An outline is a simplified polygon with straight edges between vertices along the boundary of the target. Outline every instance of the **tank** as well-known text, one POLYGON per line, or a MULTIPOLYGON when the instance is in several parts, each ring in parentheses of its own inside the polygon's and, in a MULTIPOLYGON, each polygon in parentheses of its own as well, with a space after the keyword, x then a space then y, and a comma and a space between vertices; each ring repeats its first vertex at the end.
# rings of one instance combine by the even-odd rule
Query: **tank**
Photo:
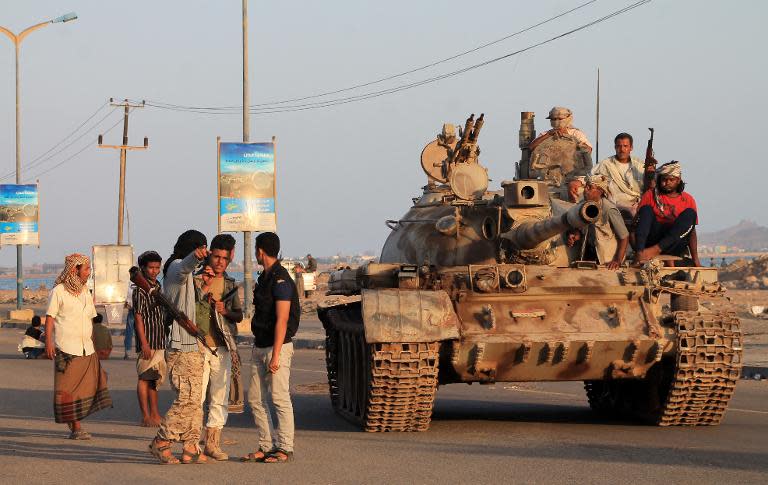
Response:
POLYGON ((579 171, 580 163, 561 164, 555 178, 524 179, 532 159, 542 160, 540 149, 585 158, 578 150, 562 150, 566 137, 529 149, 534 136, 533 113, 522 113, 520 144, 523 156, 516 168, 517 179, 502 182, 499 190, 488 190, 487 170, 479 163, 478 135, 484 119, 471 117, 459 132, 449 123, 422 151, 421 164, 429 180, 403 218, 385 221, 391 231, 384 244, 379 262, 331 274, 328 294, 339 295, 317 309, 326 333, 326 362, 331 402, 335 411, 368 432, 428 430, 438 386, 447 384, 534 381, 583 381, 589 404, 595 412, 665 426, 716 425, 721 421, 739 378, 741 362, 741 334, 736 316, 699 309, 698 299, 724 297, 715 268, 670 266, 659 258, 638 267, 625 266, 615 271, 572 257, 565 243, 566 233, 596 221, 602 211, 598 203, 571 204, 560 199, 570 174, 563 166, 579 171))

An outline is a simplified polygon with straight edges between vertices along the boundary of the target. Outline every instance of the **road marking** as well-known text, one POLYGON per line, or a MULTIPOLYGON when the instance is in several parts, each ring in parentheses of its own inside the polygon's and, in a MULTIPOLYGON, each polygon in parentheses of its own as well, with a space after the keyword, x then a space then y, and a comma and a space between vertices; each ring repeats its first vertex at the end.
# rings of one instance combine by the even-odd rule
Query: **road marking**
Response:
POLYGON ((530 389, 526 389, 511 387, 504 387, 505 390, 509 390, 519 392, 524 392, 541 394, 550 395, 560 396, 564 396, 575 399, 579 399, 579 400, 583 398, 583 396, 575 394, 570 393, 566 393, 547 391, 536 390, 530 389))
POLYGON ((292 367, 291 370, 296 371, 300 371, 313 373, 326 374, 326 371, 322 371, 310 369, 305 369, 292 367))
POLYGON ((727 408, 727 411, 743 412, 748 413, 764 414, 768 414, 768 411, 751 410, 747 409, 733 408, 727 408))

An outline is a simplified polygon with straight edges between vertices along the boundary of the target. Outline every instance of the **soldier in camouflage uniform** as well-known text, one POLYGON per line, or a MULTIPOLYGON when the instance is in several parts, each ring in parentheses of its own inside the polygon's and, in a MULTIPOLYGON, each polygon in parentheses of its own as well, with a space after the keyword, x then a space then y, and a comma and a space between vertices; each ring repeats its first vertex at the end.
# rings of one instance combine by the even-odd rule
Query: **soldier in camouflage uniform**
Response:
MULTIPOLYGON (((172 454, 171 447, 173 442, 183 442, 182 463, 204 463, 208 461, 199 446, 203 416, 201 401, 204 358, 197 339, 175 320, 171 325, 170 338, 166 355, 170 382, 176 394, 175 399, 162 421, 158 433, 150 445, 151 453, 164 464, 176 464, 181 462, 172 454)), ((196 297, 193 274, 196 267, 208 257, 207 240, 203 234, 194 230, 188 230, 179 237, 172 254, 167 260, 164 269, 163 287, 165 296, 180 310, 192 318, 196 318, 196 297)))

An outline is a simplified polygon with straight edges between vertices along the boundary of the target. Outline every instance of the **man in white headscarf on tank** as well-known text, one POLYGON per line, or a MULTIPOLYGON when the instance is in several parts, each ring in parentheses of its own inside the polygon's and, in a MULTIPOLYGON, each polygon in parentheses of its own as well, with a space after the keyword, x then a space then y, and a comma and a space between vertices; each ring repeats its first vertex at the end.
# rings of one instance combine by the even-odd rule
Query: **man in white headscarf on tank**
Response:
POLYGON ((611 193, 609 179, 603 175, 593 175, 586 178, 586 184, 584 190, 584 198, 589 201, 597 202, 601 208, 601 214, 599 219, 588 227, 588 242, 595 250, 597 261, 611 269, 618 269, 623 262, 626 255, 629 239, 629 232, 617 207, 610 199, 611 193))
POLYGON ((640 262, 649 260, 661 254, 686 257, 689 250, 691 259, 695 266, 701 266, 697 250, 697 240, 695 227, 698 223, 697 207, 694 197, 684 191, 685 184, 682 178, 681 164, 677 161, 672 161, 656 168, 656 184, 654 188, 645 192, 638 206, 638 220, 636 230, 636 260, 640 262))
MULTIPOLYGON (((583 199, 599 204, 601 211, 599 219, 587 227, 586 246, 583 246, 583 255, 578 255, 579 259, 590 261, 596 261, 610 269, 618 269, 625 259, 629 240, 629 232, 617 207, 610 199, 610 182, 605 175, 592 175, 581 180, 584 186, 583 199)), ((576 247, 582 236, 581 231, 576 230, 568 232, 567 243, 568 247, 576 247)), ((580 244, 584 245, 583 239, 580 244)))

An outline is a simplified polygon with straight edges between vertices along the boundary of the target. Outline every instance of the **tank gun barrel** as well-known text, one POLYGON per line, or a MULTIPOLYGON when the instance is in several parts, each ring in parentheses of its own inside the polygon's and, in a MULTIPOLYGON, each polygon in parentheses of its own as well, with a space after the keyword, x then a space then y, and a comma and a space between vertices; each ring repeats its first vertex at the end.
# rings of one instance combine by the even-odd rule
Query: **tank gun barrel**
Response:
POLYGON ((533 249, 543 242, 557 235, 572 229, 580 228, 596 221, 601 213, 601 209, 596 202, 585 201, 572 207, 564 213, 544 220, 533 222, 524 222, 501 236, 510 242, 515 249, 522 250, 533 249))

